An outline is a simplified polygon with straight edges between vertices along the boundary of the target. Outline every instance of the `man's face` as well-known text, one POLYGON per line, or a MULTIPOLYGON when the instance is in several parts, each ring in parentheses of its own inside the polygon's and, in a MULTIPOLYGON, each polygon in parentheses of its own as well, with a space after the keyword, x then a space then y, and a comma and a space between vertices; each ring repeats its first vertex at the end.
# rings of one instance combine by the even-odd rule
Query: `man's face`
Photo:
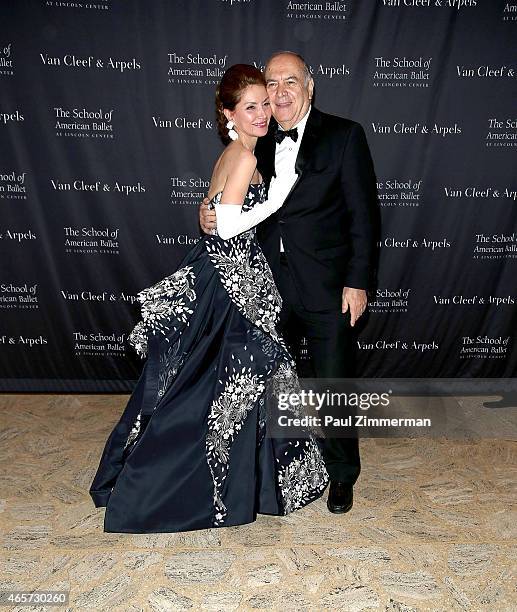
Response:
POLYGON ((297 57, 289 54, 283 54, 275 57, 267 64, 265 71, 267 90, 271 104, 272 112, 274 117, 283 129, 290 129, 300 121, 309 109, 314 85, 312 78, 306 84, 303 65, 297 57))

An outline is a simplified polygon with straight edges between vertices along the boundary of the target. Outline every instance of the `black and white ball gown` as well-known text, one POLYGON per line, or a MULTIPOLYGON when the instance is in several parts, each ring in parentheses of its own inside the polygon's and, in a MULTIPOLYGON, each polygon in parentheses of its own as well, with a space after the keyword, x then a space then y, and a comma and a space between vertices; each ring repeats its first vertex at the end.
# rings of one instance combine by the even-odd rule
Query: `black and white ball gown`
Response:
MULTIPOLYGON (((320 497, 329 481, 317 440, 311 435, 302 439, 280 439, 266 436, 265 394, 267 385, 278 383, 296 388, 295 364, 276 328, 282 302, 267 262, 257 242, 254 227, 226 241, 216 235, 204 235, 190 251, 173 274, 137 294, 143 317, 130 334, 129 342, 143 358, 148 355, 139 380, 120 419, 107 440, 99 466, 89 491, 96 507, 105 506, 104 531, 138 533, 173 532, 245 524, 255 521, 257 513, 285 515, 320 497)), ((265 184, 250 184, 242 209, 242 215, 265 202, 265 184)), ((220 201, 220 193, 212 201, 220 201)))

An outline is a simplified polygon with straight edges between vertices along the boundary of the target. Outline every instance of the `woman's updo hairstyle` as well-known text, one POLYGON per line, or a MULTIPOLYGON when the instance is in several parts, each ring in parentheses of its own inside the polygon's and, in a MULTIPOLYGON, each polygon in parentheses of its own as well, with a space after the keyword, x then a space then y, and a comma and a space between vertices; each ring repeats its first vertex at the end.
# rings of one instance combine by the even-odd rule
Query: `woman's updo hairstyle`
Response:
POLYGON ((235 64, 227 69, 222 78, 216 90, 216 117, 218 132, 224 143, 228 144, 230 140, 226 126, 228 121, 224 114, 223 109, 234 111, 236 105, 240 100, 243 91, 250 85, 261 85, 266 86, 266 82, 264 76, 260 70, 252 65, 242 64, 235 64))

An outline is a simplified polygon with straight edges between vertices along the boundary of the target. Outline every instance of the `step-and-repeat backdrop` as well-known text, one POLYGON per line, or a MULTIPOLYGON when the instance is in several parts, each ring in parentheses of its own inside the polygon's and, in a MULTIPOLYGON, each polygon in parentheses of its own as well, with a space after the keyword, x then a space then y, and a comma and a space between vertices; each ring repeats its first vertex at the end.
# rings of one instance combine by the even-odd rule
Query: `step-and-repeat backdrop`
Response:
POLYGON ((517 352, 515 344, 517 284, 516 73, 517 3, 498 0, 339 0, 328 2, 292 2, 285 0, 93 1, 23 0, 0 3, 0 390, 128 391, 143 365, 127 344, 127 336, 140 316, 136 293, 174 271, 188 249, 199 239, 198 204, 207 191, 212 165, 221 148, 214 123, 214 88, 226 68, 233 63, 253 63, 261 68, 272 51, 287 49, 301 53, 310 65, 316 85, 316 104, 321 110, 354 119, 364 126, 375 162, 382 227, 379 286, 370 299, 369 315, 358 339, 358 372, 369 377, 498 377, 516 374, 517 352))

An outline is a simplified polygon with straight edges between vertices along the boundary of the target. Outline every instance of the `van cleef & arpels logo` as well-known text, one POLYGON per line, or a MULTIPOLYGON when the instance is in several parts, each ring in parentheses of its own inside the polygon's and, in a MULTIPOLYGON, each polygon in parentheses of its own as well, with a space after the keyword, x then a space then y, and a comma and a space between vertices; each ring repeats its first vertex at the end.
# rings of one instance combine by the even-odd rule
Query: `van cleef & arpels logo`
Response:
POLYGON ((50 178, 50 185, 55 191, 62 192, 69 192, 73 191, 82 192, 105 193, 114 193, 118 195, 127 196, 135 194, 141 194, 146 192, 146 186, 139 181, 135 184, 127 184, 117 180, 113 182, 103 182, 99 180, 94 181, 81 179, 77 179, 69 181, 65 181, 55 178, 50 178))
POLYGON ((142 69, 141 63, 134 57, 128 58, 98 57, 91 55, 85 56, 77 55, 73 53, 66 53, 61 56, 53 56, 45 52, 39 52, 40 63, 49 68, 60 68, 76 70, 97 70, 104 71, 109 70, 121 73, 138 71, 142 69))
POLYGON ((230 7, 231 7, 243 5, 247 5, 251 4, 254 0, 219 0, 217 1, 230 7))
POLYGON ((123 303, 134 304, 138 301, 136 295, 132 295, 124 292, 81 290, 70 291, 66 290, 60 290, 59 294, 63 300, 70 302, 74 302, 78 303, 82 302, 99 303, 123 303))
POLYGON ((410 340, 397 338, 398 339, 378 339, 374 341, 368 341, 361 339, 357 339, 357 345, 360 350, 372 350, 395 351, 414 351, 422 353, 425 353, 429 351, 435 351, 439 349, 439 345, 435 340, 425 341, 410 340))
POLYGON ((479 186, 469 185, 465 187, 461 186, 443 186, 444 195, 448 199, 469 199, 474 201, 495 199, 508 200, 512 203, 517 202, 517 189, 514 187, 497 188, 493 186, 479 186))
POLYGON ((37 240, 37 236, 35 232, 31 229, 18 230, 14 230, 10 228, 3 230, 0 227, 0 240, 8 242, 9 241, 16 242, 21 244, 29 241, 29 242, 37 240))
POLYGON ((25 121, 25 117, 22 112, 18 109, 14 111, 4 111, 0 110, 0 129, 4 126, 11 125, 9 124, 16 123, 20 124, 25 121))
POLYGON ((48 338, 40 334, 39 336, 35 337, 30 336, 18 335, 11 336, 4 334, 0 334, 0 345, 7 346, 16 346, 21 348, 34 349, 48 344, 48 338))
POLYGON ((473 66, 456 65, 456 77, 464 79, 493 79, 491 78, 500 79, 516 79, 516 69, 514 66, 500 65, 490 65, 482 64, 472 67, 473 66))
POLYGON ((202 116, 196 117, 177 116, 171 119, 165 119, 160 116, 152 116, 152 122, 155 128, 169 129, 200 130, 214 130, 214 120, 209 120, 202 116))
POLYGON ((166 234, 162 233, 155 233, 155 239, 158 245, 163 246, 177 245, 180 246, 191 246, 195 244, 200 240, 200 236, 194 236, 185 234, 171 235, 166 234))
POLYGON ((377 243, 379 247, 383 248, 398 249, 423 249, 432 252, 450 248, 452 244, 450 240, 445 237, 438 240, 425 237, 417 239, 410 238, 400 239, 393 236, 388 236, 377 243))
POLYGON ((385 7, 398 8, 409 8, 413 9, 424 8, 437 8, 459 10, 467 8, 475 8, 478 4, 478 0, 378 0, 379 4, 385 7))
POLYGON ((424 135, 437 136, 445 138, 452 136, 453 137, 462 133, 462 129, 456 121, 453 125, 442 125, 436 122, 429 124, 418 122, 413 123, 399 122, 395 122, 391 124, 383 124, 379 122, 372 122, 371 127, 373 134, 378 135, 396 134, 397 135, 424 135))
MULTIPOLYGON (((309 71, 312 77, 316 80, 322 78, 333 80, 337 80, 350 77, 352 74, 351 68, 347 64, 343 63, 335 64, 316 63, 312 64, 308 64, 309 71)), ((252 64, 263 72, 265 71, 265 62, 253 61, 252 64)))
POLYGON ((471 295, 457 294, 450 296, 438 295, 434 294, 432 297, 433 303, 438 306, 466 306, 468 307, 477 305, 482 306, 492 305, 496 307, 502 307, 516 304, 517 298, 511 295, 498 296, 489 294, 487 295, 471 295))

